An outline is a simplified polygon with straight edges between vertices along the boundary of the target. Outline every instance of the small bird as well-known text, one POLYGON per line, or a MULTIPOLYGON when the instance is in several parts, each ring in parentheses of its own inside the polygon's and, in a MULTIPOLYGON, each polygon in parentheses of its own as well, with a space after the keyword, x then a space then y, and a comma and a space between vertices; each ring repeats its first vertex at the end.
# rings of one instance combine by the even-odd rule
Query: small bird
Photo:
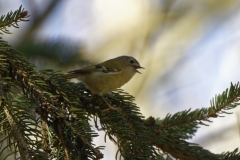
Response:
POLYGON ((84 83, 88 89, 90 89, 92 93, 92 95, 97 94, 101 96, 106 103, 110 109, 115 109, 107 102, 103 96, 103 94, 110 92, 122 86, 128 82, 137 72, 140 73, 137 69, 144 69, 144 68, 140 66, 139 62, 134 58, 130 56, 121 56, 114 58, 98 64, 82 68, 77 70, 69 71, 68 74, 64 75, 64 77, 69 79, 76 78, 84 83))

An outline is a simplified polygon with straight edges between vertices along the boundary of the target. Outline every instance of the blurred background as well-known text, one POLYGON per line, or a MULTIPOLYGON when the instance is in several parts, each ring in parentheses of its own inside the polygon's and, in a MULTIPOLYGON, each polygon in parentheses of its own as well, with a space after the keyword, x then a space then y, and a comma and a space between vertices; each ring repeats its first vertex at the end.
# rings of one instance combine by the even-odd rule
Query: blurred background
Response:
MULTIPOLYGON (((137 74, 123 89, 136 97, 136 102, 141 109, 142 114, 146 117, 151 116, 164 118, 167 113, 174 113, 191 108, 195 109, 210 106, 210 101, 215 95, 220 93, 230 86, 230 82, 237 83, 240 78, 240 0, 203 0, 199 1, 185 0, 75 0, 68 1, 52 0, 0 0, 0 15, 6 14, 10 11, 16 11, 21 4, 29 14, 29 22, 20 22, 20 29, 12 28, 8 29, 14 34, 2 35, 3 39, 7 41, 14 47, 24 53, 26 57, 40 69, 50 68, 56 70, 60 70, 64 73, 70 70, 97 63, 121 55, 130 55, 135 57, 146 70, 141 70, 142 74, 137 74)), ((215 153, 231 151, 239 146, 240 124, 239 116, 240 110, 237 108, 230 111, 234 114, 227 115, 223 118, 210 119, 214 122, 207 127, 201 127, 190 142, 197 143, 215 153)), ((117 150, 116 146, 108 139, 106 145, 103 139, 104 132, 99 132, 100 137, 94 140, 97 145, 105 145, 104 159, 109 160, 114 158, 117 150)))

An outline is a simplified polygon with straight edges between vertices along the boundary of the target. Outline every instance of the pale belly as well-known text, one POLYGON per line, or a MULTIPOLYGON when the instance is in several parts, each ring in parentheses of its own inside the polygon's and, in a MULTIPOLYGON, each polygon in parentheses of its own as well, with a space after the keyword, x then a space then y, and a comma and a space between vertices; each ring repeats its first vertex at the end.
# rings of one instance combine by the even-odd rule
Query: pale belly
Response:
POLYGON ((93 92, 99 94, 104 94, 112 91, 122 86, 130 80, 134 74, 132 75, 127 76, 123 77, 122 76, 121 74, 109 74, 98 72, 96 73, 94 73, 86 75, 83 77, 79 77, 80 80, 93 92))

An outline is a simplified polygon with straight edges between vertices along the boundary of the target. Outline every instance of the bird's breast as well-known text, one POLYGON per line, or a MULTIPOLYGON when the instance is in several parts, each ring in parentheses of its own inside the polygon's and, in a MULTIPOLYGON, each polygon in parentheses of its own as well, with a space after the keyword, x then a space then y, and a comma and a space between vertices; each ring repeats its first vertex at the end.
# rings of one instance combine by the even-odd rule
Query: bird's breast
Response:
POLYGON ((80 76, 79 79, 80 80, 93 92, 100 94, 104 94, 112 91, 122 86, 126 83, 132 78, 135 73, 134 71, 127 71, 127 72, 123 70, 123 71, 116 74, 112 74, 99 72, 95 72, 90 74, 87 74, 83 76, 80 76))

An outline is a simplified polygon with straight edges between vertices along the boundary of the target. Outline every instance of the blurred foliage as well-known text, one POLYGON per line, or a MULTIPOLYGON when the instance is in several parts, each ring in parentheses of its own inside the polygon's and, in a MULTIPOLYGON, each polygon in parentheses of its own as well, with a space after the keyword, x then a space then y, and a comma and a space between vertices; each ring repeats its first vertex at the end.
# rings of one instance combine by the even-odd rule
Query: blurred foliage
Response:
POLYGON ((16 48, 20 51, 25 55, 27 59, 28 59, 37 66, 38 69, 41 69, 52 68, 60 70, 64 70, 75 67, 78 65, 77 67, 81 68, 81 65, 85 65, 90 64, 82 57, 83 53, 79 54, 79 50, 80 46, 75 43, 70 41, 66 41, 66 38, 62 38, 62 40, 54 42, 53 41, 47 42, 49 41, 45 41, 41 43, 35 43, 32 41, 26 41, 16 48))

